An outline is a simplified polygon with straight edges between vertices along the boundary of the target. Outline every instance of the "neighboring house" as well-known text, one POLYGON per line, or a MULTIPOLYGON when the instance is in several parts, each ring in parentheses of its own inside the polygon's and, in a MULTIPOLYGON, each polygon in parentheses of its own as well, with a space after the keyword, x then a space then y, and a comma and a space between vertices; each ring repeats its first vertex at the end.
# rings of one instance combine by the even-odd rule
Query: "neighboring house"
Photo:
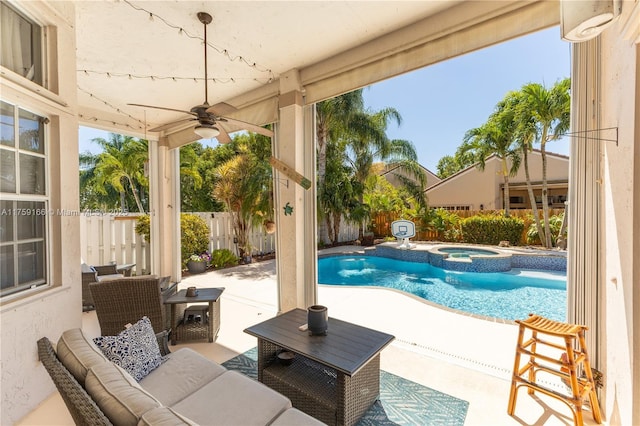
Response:
MULTIPOLYGON (((427 188, 426 193, 430 207, 451 210, 495 210, 504 208, 504 179, 501 173, 501 160, 493 154, 485 161, 485 170, 480 170, 475 164, 427 188)), ((549 192, 549 202, 551 208, 563 208, 568 194, 569 157, 553 153, 547 152, 547 177, 549 192)), ((524 165, 521 165, 517 175, 509 178, 509 187, 510 209, 527 209, 531 208, 525 177, 524 165)), ((541 207, 542 174, 542 158, 539 150, 534 150, 529 155, 529 168, 531 181, 538 206, 541 207)))
MULTIPOLYGON (((402 186, 402 184, 397 176, 398 175, 407 176, 407 173, 401 170, 399 166, 390 166, 386 165, 384 170, 380 172, 380 176, 382 176, 392 185, 397 188, 402 186)), ((435 174, 423 166, 420 166, 426 175, 427 179, 426 187, 429 187, 441 181, 441 179, 435 174)), ((411 176, 410 178, 415 181, 411 176)))

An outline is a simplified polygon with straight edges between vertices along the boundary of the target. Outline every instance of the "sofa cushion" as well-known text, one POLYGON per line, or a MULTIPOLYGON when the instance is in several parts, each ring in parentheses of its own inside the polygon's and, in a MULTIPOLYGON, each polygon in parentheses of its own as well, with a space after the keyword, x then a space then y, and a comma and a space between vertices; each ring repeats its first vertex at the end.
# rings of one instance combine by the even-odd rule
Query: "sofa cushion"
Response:
POLYGON ((151 410, 144 414, 140 420, 137 426, 197 426, 197 424, 186 417, 177 413, 169 407, 160 407, 151 410))
POLYGON ((164 363, 140 381, 140 385, 155 397, 164 405, 171 406, 202 387, 228 370, 188 348, 182 348, 166 356, 164 363))
POLYGON ((270 426, 315 426, 326 425, 322 422, 295 408, 290 408, 285 411, 279 416, 276 419, 270 426))
POLYGON ((112 363, 97 364, 89 370, 85 383, 85 388, 88 393, 113 424, 121 426, 136 425, 144 413, 162 404, 147 392, 123 369, 112 363))
POLYGON ((145 316, 135 324, 124 330, 115 336, 101 336, 93 339, 97 346, 101 349, 108 359, 124 369, 136 379, 139 381, 160 365, 163 361, 153 328, 149 319, 145 316))
POLYGON ((235 371, 227 371, 211 382, 171 407, 175 412, 187 414, 190 419, 200 424, 214 426, 221 425, 264 425, 269 424, 286 409, 291 407, 291 401, 275 391, 256 381, 235 371))
POLYGON ((56 351, 58 357, 62 363, 71 373, 81 385, 84 385, 86 376, 89 369, 96 364, 109 362, 102 352, 90 339, 86 338, 80 328, 65 331, 58 340, 56 351))

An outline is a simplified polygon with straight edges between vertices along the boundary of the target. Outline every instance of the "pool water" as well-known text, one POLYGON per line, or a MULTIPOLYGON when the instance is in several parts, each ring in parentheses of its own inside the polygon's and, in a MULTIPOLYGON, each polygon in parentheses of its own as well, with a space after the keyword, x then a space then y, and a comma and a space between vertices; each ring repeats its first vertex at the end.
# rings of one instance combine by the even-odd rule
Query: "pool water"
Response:
POLYGON ((448 253, 450 257, 463 258, 467 258, 472 255, 490 255, 494 256, 500 254, 493 251, 487 250, 467 248, 439 248, 438 251, 442 253, 448 253))
POLYGON ((426 263, 410 262, 372 256, 329 256, 318 259, 318 282, 322 284, 356 286, 380 286, 404 291, 446 307, 480 315, 511 320, 527 318, 529 313, 535 313, 551 319, 562 321, 566 321, 566 276, 565 272, 516 269, 501 273, 475 273, 444 270, 426 263))

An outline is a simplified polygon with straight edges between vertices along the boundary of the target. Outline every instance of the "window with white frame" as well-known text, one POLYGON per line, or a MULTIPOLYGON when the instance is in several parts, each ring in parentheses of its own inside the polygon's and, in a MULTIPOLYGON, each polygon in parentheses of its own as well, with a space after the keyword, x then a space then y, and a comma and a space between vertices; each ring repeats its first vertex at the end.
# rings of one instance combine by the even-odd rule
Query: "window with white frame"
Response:
POLYGON ((47 148, 45 143, 44 118, 4 101, 0 101, 0 288, 0 298, 39 286, 47 284, 47 242, 48 226, 47 222, 49 203, 47 187, 47 148))
POLYGON ((0 65, 38 84, 43 86, 43 57, 42 28, 5 2, 0 0, 0 65))

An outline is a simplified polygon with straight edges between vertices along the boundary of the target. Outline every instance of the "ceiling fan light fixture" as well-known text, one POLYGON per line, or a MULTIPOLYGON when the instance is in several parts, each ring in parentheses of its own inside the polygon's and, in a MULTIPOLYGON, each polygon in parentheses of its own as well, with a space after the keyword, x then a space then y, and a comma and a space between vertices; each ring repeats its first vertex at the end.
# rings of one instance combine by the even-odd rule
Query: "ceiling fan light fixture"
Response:
POLYGON ((212 125, 197 125, 194 130, 195 133, 203 139, 209 139, 217 137, 220 133, 219 129, 212 125))

